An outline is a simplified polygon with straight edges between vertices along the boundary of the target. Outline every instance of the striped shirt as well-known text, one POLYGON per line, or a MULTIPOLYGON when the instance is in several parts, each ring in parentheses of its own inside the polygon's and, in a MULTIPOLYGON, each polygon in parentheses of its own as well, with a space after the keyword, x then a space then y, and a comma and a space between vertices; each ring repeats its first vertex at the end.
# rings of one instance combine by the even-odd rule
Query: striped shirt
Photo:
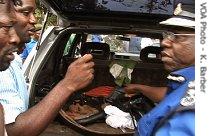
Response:
POLYGON ((22 72, 21 65, 22 67, 22 62, 19 60, 18 55, 15 55, 15 60, 12 61, 10 67, 6 70, 2 72, 0 72, 0 103, 3 105, 5 114, 5 124, 9 124, 15 122, 16 117, 21 113, 27 110, 28 109, 29 99, 29 94, 27 90, 27 86, 22 72))

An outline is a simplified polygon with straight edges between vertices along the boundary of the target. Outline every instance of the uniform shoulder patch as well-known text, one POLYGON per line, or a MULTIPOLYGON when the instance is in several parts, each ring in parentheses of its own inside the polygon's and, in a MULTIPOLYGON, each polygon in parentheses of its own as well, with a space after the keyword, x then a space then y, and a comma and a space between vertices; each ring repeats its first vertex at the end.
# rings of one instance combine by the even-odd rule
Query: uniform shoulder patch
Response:
POLYGON ((193 106, 195 103, 195 81, 190 81, 192 82, 189 82, 188 86, 187 91, 184 97, 181 99, 180 104, 185 107, 188 106, 193 106))

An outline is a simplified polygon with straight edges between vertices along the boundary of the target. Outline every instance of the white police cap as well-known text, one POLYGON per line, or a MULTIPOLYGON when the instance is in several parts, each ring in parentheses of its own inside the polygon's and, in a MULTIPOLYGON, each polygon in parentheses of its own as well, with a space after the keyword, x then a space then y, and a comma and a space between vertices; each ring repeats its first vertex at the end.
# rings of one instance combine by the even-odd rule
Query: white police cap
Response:
POLYGON ((195 14, 193 13, 182 9, 182 5, 183 4, 179 3, 174 11, 174 15, 173 17, 159 23, 162 25, 175 26, 180 26, 182 27, 193 28, 194 30, 195 26, 195 14))

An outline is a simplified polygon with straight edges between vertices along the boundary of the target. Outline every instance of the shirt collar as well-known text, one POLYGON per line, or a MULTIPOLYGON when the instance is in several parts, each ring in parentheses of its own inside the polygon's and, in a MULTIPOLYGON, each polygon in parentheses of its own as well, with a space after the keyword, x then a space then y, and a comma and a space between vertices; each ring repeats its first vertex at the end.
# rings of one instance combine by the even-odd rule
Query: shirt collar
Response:
MULTIPOLYGON (((195 68, 196 67, 193 66, 189 67, 175 71, 170 74, 170 75, 174 76, 178 76, 176 77, 180 76, 184 78, 184 80, 180 82, 178 82, 174 80, 169 80, 168 82, 168 86, 170 89, 168 90, 174 90, 176 89, 181 85, 187 82, 195 80, 195 68)), ((170 91, 167 92, 170 93, 170 91)))

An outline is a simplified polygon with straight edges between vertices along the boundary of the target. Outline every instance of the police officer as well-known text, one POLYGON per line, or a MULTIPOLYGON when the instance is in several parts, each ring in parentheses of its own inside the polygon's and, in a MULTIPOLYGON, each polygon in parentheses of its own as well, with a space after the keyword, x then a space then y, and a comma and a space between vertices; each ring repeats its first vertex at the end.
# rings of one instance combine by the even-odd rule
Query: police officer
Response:
POLYGON ((176 16, 165 21, 161 22, 161 24, 166 26, 167 31, 163 33, 163 40, 161 44, 163 50, 161 53, 165 69, 171 72, 170 76, 168 78, 168 87, 166 95, 164 99, 152 110, 147 114, 140 119, 138 123, 138 129, 135 135, 148 136, 154 135, 157 136, 191 136, 195 135, 195 119, 194 104, 195 90, 194 86, 195 74, 195 43, 194 26, 195 28, 194 14, 191 13, 182 9, 180 3, 178 11, 175 12, 176 16))

